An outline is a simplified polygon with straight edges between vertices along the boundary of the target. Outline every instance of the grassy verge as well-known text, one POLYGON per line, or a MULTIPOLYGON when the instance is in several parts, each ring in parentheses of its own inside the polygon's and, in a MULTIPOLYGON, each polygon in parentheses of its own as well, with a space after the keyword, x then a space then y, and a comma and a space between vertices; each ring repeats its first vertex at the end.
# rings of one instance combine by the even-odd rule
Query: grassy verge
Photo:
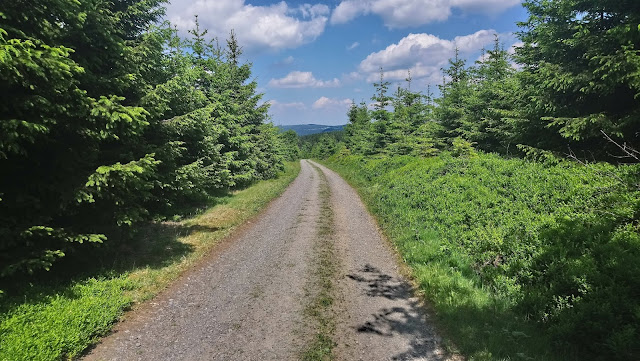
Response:
POLYGON ((256 214, 274 198, 281 194, 301 169, 298 162, 287 163, 285 172, 276 179, 259 182, 246 189, 234 192, 203 214, 180 222, 169 222, 146 227, 134 241, 105 252, 98 258, 80 264, 85 270, 78 270, 72 279, 53 278, 49 281, 35 282, 22 288, 19 293, 9 294, 0 299, 0 360, 56 360, 76 358, 90 345, 109 330, 128 307, 152 297, 210 252, 213 247, 237 227, 256 214))
POLYGON ((429 302, 433 305, 445 334, 469 360, 637 360, 640 353, 638 339, 640 319, 638 296, 640 285, 640 238, 637 222, 639 195, 637 190, 629 189, 620 184, 621 179, 637 177, 639 167, 615 167, 603 164, 584 167, 567 163, 548 165, 482 154, 473 158, 457 158, 446 155, 427 159, 407 157, 381 158, 345 157, 332 159, 326 163, 356 187, 385 232, 397 248, 429 302))
POLYGON ((311 297, 305 308, 305 315, 310 319, 310 323, 314 326, 314 336, 311 342, 307 346, 302 355, 302 360, 309 361, 329 360, 333 359, 332 354, 335 344, 333 337, 335 329, 335 322, 332 309, 335 289, 334 282, 337 270, 336 257, 333 238, 334 230, 333 212, 330 203, 330 190, 324 173, 318 168, 314 166, 321 179, 319 195, 321 204, 319 222, 317 228, 317 239, 314 245, 314 252, 315 258, 313 266, 313 271, 306 287, 306 293, 311 297))

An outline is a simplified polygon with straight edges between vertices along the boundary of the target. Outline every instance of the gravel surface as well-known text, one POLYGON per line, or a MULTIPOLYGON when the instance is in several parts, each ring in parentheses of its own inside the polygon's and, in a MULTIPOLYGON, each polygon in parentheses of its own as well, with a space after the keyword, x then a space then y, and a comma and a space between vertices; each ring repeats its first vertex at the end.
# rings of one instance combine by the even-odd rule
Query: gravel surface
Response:
POLYGON ((335 229, 333 236, 339 267, 335 281, 337 291, 334 316, 336 326, 334 360, 444 360, 438 341, 418 299, 413 297, 410 285, 400 276, 394 253, 380 235, 375 224, 354 190, 335 173, 309 161, 303 161, 300 174, 287 190, 262 213, 220 246, 201 266, 184 275, 162 294, 129 314, 109 335, 86 356, 85 360, 297 360, 313 336, 312 322, 304 318, 304 308, 307 302, 304 289, 313 270, 313 246, 317 243, 321 201, 318 192, 322 182, 329 182, 335 229), (325 174, 327 181, 318 174, 318 168, 325 174))
POLYGON ((325 174, 330 184, 335 227, 336 247, 341 257, 342 268, 339 277, 339 300, 337 308, 337 323, 336 340, 338 344, 336 352, 336 360, 446 360, 444 353, 439 346, 440 340, 437 336, 419 299, 412 295, 413 291, 411 285, 401 275, 396 256, 379 232, 375 222, 366 209, 355 190, 338 175, 325 167, 316 164, 325 174))

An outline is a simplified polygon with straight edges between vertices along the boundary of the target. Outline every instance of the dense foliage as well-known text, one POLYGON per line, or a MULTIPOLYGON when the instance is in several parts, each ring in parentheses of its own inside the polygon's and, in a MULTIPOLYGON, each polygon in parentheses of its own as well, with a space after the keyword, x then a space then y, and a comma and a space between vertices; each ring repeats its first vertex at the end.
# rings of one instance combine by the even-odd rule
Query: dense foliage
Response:
POLYGON ((195 26, 189 39, 180 39, 168 24, 157 25, 163 13, 162 0, 74 1, 33 2, 26 8, 22 2, 2 1, 0 12, 0 165, 3 175, 0 182, 0 278, 47 269, 59 258, 77 249, 94 249, 81 243, 101 243, 108 239, 125 239, 135 223, 159 217, 169 217, 187 208, 204 202, 224 190, 274 176, 282 166, 283 156, 293 157, 283 150, 276 128, 266 122, 268 105, 262 102, 251 76, 250 64, 240 63, 241 49, 232 32, 224 48, 206 38, 206 32, 195 26))
POLYGON ((345 135, 344 131, 335 131, 331 132, 313 134, 300 137, 298 141, 301 157, 308 158, 316 158, 323 159, 335 154, 344 148, 345 135))
POLYGON ((280 149, 285 160, 292 161, 299 160, 302 154, 300 149, 299 140, 298 136, 296 132, 292 130, 283 131, 279 136, 281 143, 280 149))
POLYGON ((518 53, 518 60, 524 67, 521 78, 528 95, 526 99, 530 104, 527 110, 528 126, 537 129, 546 125, 566 138, 577 141, 576 146, 602 157, 608 143, 603 137, 603 133, 616 138, 618 142, 625 142, 635 148, 639 146, 640 106, 638 99, 640 93, 640 3, 632 0, 565 0, 559 1, 535 0, 524 3, 530 14, 529 20, 521 25, 523 30, 520 36, 524 44, 518 53))

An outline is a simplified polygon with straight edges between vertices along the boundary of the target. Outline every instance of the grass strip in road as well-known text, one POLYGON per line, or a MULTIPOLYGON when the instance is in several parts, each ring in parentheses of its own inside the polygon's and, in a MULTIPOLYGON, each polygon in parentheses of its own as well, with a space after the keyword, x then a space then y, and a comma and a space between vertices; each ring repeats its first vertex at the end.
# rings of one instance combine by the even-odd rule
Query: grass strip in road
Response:
POLYGON ((70 279, 58 279, 54 282, 36 282, 23 288, 19 294, 8 294, 0 297, 0 360, 59 360, 76 358, 90 345, 103 336, 131 305, 149 299, 165 288, 183 272, 199 262, 217 244, 239 226, 258 213, 273 199, 282 193, 299 172, 300 166, 298 162, 287 163, 285 171, 278 178, 259 182, 243 190, 236 191, 202 214, 179 222, 170 222, 155 224, 145 228, 139 238, 115 250, 104 254, 85 270, 80 270, 70 279))
POLYGON ((334 246, 334 217, 330 201, 330 189, 325 175, 318 167, 313 166, 320 177, 320 188, 319 192, 320 204, 320 215, 317 227, 317 239, 314 244, 312 270, 306 289, 306 293, 310 298, 304 310, 305 316, 309 318, 309 324, 314 326, 314 337, 306 347, 302 355, 302 360, 307 361, 332 360, 335 343, 333 336, 335 329, 335 322, 333 309, 335 288, 334 281, 336 277, 338 267, 336 254, 334 246))

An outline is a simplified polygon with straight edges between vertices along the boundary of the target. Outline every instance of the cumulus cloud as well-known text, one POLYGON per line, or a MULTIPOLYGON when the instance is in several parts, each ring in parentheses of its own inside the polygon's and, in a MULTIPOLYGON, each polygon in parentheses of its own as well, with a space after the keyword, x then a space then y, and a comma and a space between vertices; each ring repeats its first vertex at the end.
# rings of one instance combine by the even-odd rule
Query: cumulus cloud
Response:
POLYGON ((347 109, 352 104, 352 100, 348 99, 328 98, 324 96, 322 96, 313 103, 312 108, 315 109, 347 109))
POLYGON ((284 77, 279 79, 271 79, 268 84, 270 87, 279 88, 312 88, 335 87, 340 85, 339 79, 335 78, 334 79, 325 81, 316 79, 311 72, 292 71, 284 77))
POLYGON ((359 42, 355 42, 353 43, 347 47, 347 50, 351 50, 354 49, 360 45, 360 43, 359 42))
POLYGON ((456 47, 458 48, 462 56, 470 55, 494 41, 495 30, 480 30, 475 33, 463 36, 458 36, 451 40, 442 39, 434 35, 424 33, 408 35, 395 44, 391 44, 385 49, 368 55, 359 65, 359 71, 367 76, 367 81, 373 81, 378 79, 381 66, 384 71, 385 78, 392 81, 403 80, 407 77, 409 70, 414 79, 429 77, 435 81, 440 75, 440 68, 446 64, 449 58, 454 56, 456 47))
POLYGON ((245 0, 172 0, 167 9, 167 18, 184 33, 195 26, 194 15, 198 14, 201 27, 209 30, 209 34, 225 39, 231 30, 234 29, 241 45, 246 49, 252 50, 259 49, 267 49, 276 50, 288 48, 294 48, 312 41, 324 32, 330 11, 328 6, 320 4, 315 5, 305 4, 295 7, 289 7, 285 1, 276 4, 265 6, 258 6, 245 4, 245 0))
POLYGON ((306 109, 306 105, 304 103, 300 102, 293 102, 285 103, 279 102, 276 100, 270 100, 266 102, 269 103, 272 109, 306 109))
POLYGON ((324 16, 329 15, 330 11, 329 6, 322 4, 310 5, 312 4, 302 4, 297 10, 301 13, 304 18, 313 18, 319 16, 324 16))
POLYGON ((331 16, 331 24, 338 24, 345 23, 361 15, 374 14, 381 17, 388 28, 399 28, 422 25, 438 21, 445 21, 452 13, 452 9, 457 8, 464 12, 497 14, 520 3, 521 0, 343 0, 334 10, 331 16))
POLYGON ((509 8, 520 4, 522 0, 451 0, 450 2, 452 6, 460 9, 466 12, 476 13, 495 14, 502 12, 509 8))
POLYGON ((345 83, 348 82, 357 81, 362 80, 363 76, 360 72, 355 71, 345 74, 342 75, 342 79, 345 83))

